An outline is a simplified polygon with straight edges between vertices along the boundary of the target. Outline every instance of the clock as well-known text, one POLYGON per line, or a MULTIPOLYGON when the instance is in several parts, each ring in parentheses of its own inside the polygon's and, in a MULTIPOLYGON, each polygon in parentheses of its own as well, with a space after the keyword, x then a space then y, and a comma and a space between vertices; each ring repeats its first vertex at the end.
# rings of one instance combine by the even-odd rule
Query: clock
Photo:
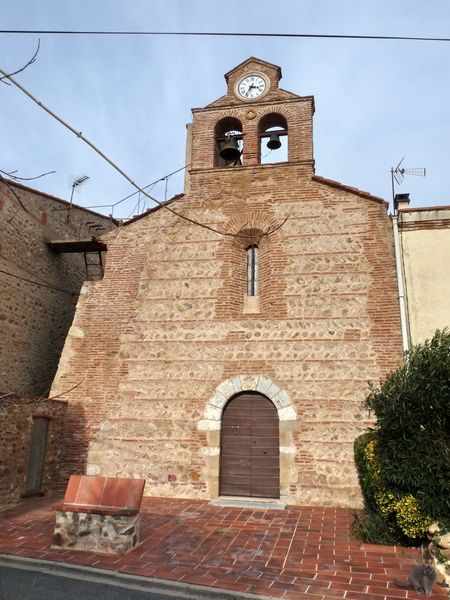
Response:
POLYGON ((235 87, 235 94, 241 99, 247 101, 255 100, 265 95, 269 89, 269 80, 264 74, 255 72, 246 75, 238 81, 235 87))

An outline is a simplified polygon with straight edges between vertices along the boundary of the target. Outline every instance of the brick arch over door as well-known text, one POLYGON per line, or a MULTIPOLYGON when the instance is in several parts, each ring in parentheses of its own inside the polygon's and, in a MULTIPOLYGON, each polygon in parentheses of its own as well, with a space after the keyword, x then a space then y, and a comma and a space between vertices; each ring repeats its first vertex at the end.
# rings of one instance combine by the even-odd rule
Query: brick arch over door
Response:
POLYGON ((237 394, 247 391, 259 392, 271 400, 277 410, 279 422, 280 446, 280 500, 287 503, 293 503, 294 499, 290 494, 290 484, 298 484, 298 475, 295 464, 295 456, 296 450, 293 438, 293 433, 298 427, 297 415, 288 392, 278 386, 270 379, 262 375, 241 374, 222 382, 208 401, 203 415, 203 419, 198 422, 198 430, 206 432, 207 444, 203 451, 206 456, 206 469, 205 478, 208 484, 208 492, 210 497, 215 498, 219 496, 219 485, 220 453, 222 417, 224 408, 230 399, 237 394))

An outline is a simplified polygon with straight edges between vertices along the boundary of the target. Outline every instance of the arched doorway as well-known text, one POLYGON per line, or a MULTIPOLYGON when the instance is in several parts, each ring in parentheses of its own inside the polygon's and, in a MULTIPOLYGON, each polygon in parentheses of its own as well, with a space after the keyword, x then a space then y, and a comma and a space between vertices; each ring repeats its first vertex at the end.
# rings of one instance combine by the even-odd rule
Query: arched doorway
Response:
POLYGON ((265 396, 257 392, 243 392, 233 397, 225 406, 222 417, 220 463, 220 472, 219 491, 220 495, 249 497, 272 498, 280 498, 279 416, 277 410, 273 403, 265 396))

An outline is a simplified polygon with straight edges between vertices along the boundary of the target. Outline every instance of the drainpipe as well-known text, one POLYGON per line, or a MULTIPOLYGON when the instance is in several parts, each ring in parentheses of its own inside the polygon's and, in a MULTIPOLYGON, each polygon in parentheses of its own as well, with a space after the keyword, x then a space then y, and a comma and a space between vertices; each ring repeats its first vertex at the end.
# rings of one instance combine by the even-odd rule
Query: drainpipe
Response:
POLYGON ((394 249, 396 265, 397 282, 400 313, 401 328, 403 349, 404 353, 409 350, 409 336, 407 316, 404 282, 403 264, 400 244, 398 222, 398 211, 397 206, 400 199, 398 194, 394 200, 394 213, 392 217, 394 242, 394 249))

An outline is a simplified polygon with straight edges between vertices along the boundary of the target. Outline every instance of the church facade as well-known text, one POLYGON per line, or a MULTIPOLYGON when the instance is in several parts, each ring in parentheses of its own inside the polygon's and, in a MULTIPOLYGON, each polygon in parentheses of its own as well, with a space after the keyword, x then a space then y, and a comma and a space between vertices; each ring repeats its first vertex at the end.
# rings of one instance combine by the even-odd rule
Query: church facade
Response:
POLYGON ((279 499, 286 503, 357 507, 361 501, 353 454, 353 441, 371 422, 361 406, 370 381, 376 382, 401 362, 402 348, 392 232, 386 201, 314 174, 312 127, 315 100, 310 96, 299 96, 280 88, 281 68, 252 57, 226 74, 226 94, 206 107, 194 109, 188 132, 187 158, 190 165, 183 194, 133 220, 103 238, 109 244, 104 279, 84 284, 51 394, 70 389, 63 475, 79 473, 146 478, 145 495, 202 498, 230 497, 279 499), (283 153, 276 163, 270 156, 283 153))

